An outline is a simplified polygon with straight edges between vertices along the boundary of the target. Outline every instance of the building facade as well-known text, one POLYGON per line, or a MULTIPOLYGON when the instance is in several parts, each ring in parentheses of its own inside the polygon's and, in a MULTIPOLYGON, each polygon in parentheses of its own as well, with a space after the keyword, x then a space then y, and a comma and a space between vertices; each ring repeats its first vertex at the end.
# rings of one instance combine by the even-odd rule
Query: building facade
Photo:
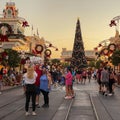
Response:
MULTIPOLYGON (((61 56, 61 60, 64 62, 65 61, 70 61, 72 56, 72 50, 67 50, 66 48, 62 48, 61 56)), ((85 50, 85 55, 88 61, 90 61, 94 59, 95 59, 95 51, 93 50, 85 50)))

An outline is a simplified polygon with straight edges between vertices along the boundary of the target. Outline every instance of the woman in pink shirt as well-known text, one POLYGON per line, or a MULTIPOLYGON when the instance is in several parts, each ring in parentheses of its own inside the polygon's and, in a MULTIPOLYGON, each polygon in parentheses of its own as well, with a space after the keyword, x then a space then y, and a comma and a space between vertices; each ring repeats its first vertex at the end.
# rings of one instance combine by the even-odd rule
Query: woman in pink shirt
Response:
POLYGON ((71 99, 72 98, 71 94, 72 96, 72 83, 73 77, 72 76, 71 69, 69 68, 67 68, 67 72, 65 76, 65 82, 66 90, 66 94, 65 99, 71 99))

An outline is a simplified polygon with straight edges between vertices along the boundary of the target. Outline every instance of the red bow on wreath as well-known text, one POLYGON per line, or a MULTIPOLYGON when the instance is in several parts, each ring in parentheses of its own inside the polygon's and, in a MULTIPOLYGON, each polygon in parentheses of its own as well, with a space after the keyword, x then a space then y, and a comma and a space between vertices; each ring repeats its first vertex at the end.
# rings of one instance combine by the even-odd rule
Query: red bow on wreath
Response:
POLYGON ((22 27, 29 27, 28 22, 26 21, 24 21, 22 25, 22 27))
POLYGON ((8 40, 8 39, 7 35, 0 35, 0 41, 3 42, 7 42, 8 40))
POLYGON ((114 20, 111 20, 111 23, 109 25, 110 27, 115 26, 116 26, 116 24, 114 20))

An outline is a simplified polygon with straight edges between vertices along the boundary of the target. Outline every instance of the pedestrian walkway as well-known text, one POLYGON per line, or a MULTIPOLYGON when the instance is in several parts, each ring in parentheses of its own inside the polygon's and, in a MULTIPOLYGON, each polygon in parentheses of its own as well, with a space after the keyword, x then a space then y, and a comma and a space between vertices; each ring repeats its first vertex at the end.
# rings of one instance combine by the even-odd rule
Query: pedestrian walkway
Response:
POLYGON ((85 93, 87 92, 76 91, 76 95, 77 94, 75 98, 73 99, 75 99, 71 108, 68 119, 71 120, 96 120, 95 117, 92 106, 90 99, 89 94, 85 93))
MULTIPOLYGON (((50 107, 47 109, 45 109, 41 107, 36 109, 37 116, 31 116, 31 115, 27 117, 25 116, 24 105, 25 100, 21 100, 21 103, 22 107, 17 109, 15 114, 17 115, 15 117, 14 114, 12 114, 4 119, 5 120, 10 117, 14 118, 13 120, 17 119, 18 120, 22 120, 26 119, 33 120, 33 119, 37 120, 41 119, 42 120, 82 120, 120 120, 119 118, 120 110, 120 88, 116 87, 114 96, 104 96, 98 92, 98 86, 97 81, 93 80, 92 79, 91 83, 87 82, 86 83, 85 85, 81 84, 74 84, 74 88, 76 95, 77 96, 73 99, 69 100, 65 100, 64 98, 65 92, 65 88, 63 87, 58 86, 58 88, 53 88, 57 90, 55 90, 51 91, 50 96, 50 107)), ((40 96, 40 106, 42 106, 43 102, 43 96, 40 96)), ((6 87, 7 90, 11 89, 12 88, 6 87)), ((31 107, 30 110, 31 112, 31 107)))
POLYGON ((119 108, 120 104, 120 88, 118 87, 116 87, 115 92, 116 93, 112 96, 105 96, 101 94, 97 93, 99 94, 93 95, 91 97, 92 101, 95 113, 96 113, 97 119, 98 120, 120 120, 120 106, 119 108))
POLYGON ((21 87, 21 85, 17 85, 15 86, 2 86, 1 88, 1 92, 8 90, 15 89, 13 88, 21 87))

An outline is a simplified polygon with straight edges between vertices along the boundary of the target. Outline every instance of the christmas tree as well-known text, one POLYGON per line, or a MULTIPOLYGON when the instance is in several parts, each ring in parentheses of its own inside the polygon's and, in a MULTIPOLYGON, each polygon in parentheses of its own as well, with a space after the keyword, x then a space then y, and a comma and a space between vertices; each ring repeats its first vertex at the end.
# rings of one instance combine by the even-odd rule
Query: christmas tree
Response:
POLYGON ((79 69, 80 68, 88 67, 87 66, 87 61, 85 55, 84 48, 84 44, 82 38, 80 24, 79 18, 77 21, 76 27, 76 31, 75 36, 73 49, 71 63, 71 67, 75 68, 75 67, 79 69))

